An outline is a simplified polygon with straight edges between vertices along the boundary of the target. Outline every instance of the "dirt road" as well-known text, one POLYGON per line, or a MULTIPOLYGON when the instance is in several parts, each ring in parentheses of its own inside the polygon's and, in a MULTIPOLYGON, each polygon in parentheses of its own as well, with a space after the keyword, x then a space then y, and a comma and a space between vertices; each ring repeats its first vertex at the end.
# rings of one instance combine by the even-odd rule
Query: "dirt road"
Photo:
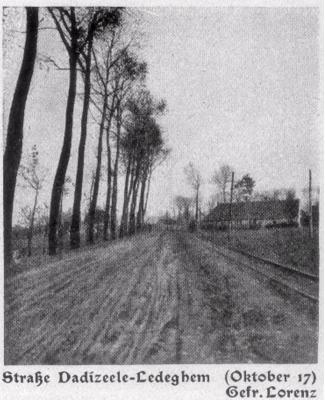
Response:
POLYGON ((216 253, 212 244, 204 241, 189 233, 178 231, 166 231, 150 234, 144 234, 99 248, 76 253, 68 258, 24 272, 6 282, 5 287, 5 364, 86 364, 197 363, 264 362, 290 363, 295 362, 315 362, 317 355, 317 309, 306 300, 279 293, 266 281, 216 253))

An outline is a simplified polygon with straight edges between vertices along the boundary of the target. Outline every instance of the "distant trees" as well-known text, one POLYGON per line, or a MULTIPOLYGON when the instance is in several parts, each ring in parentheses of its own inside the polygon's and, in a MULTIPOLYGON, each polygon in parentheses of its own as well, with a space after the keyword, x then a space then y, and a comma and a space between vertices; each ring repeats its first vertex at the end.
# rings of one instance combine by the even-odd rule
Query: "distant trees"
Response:
POLYGON ((117 206, 118 184, 118 173, 120 165, 121 145, 123 130, 123 126, 126 125, 126 115, 128 111, 128 105, 133 92, 138 83, 144 82, 147 67, 145 63, 141 62, 132 54, 126 49, 122 49, 120 57, 114 68, 115 72, 114 77, 114 91, 116 99, 115 120, 116 124, 115 145, 115 159, 113 164, 112 179, 111 209, 110 222, 110 227, 111 239, 116 239, 117 235, 117 206))
POLYGON ((107 239, 107 234, 110 206, 111 161, 110 138, 110 130, 113 116, 115 109, 115 96, 110 96, 110 87, 111 71, 114 60, 113 52, 115 41, 115 29, 112 34, 104 36, 97 46, 99 55, 94 50, 93 54, 94 58, 94 79, 92 85, 92 100, 100 114, 99 121, 99 126, 97 152, 97 161, 92 194, 90 201, 88 215, 88 231, 87 238, 88 242, 92 243, 94 239, 93 234, 95 218, 101 173, 103 144, 103 137, 106 130, 107 162, 107 191, 105 212, 104 219, 104 239, 107 239))
POLYGON ((278 200, 285 200, 289 189, 289 191, 292 189, 282 188, 275 188, 275 189, 260 191, 254 191, 252 195, 252 199, 255 201, 259 201, 278 200))
MULTIPOLYGON (((93 222, 93 240, 99 238, 102 234, 103 224, 102 224, 105 211, 105 210, 101 209, 103 208, 97 207, 95 211, 95 215, 92 224, 93 222)), ((89 228, 89 212, 85 217, 84 222, 88 230, 89 228)))
POLYGON ((217 199, 217 195, 215 194, 211 194, 209 198, 206 203, 206 208, 208 212, 210 212, 216 207, 218 202, 217 199))
POLYGON ((183 196, 176 196, 174 200, 174 202, 178 212, 178 214, 177 218, 179 222, 183 222, 188 225, 191 217, 190 209, 193 203, 193 199, 189 197, 183 196))
POLYGON ((194 167, 193 163, 190 162, 185 168, 184 170, 188 184, 191 186, 195 193, 195 220, 196 226, 198 225, 199 217, 199 194, 200 188, 202 184, 202 177, 198 169, 194 167))
MULTIPOLYGON (((230 198, 231 184, 232 178, 233 168, 226 164, 223 164, 219 169, 215 171, 212 177, 212 181, 217 187, 219 195, 221 195, 221 202, 226 203, 230 198)), ((252 197, 253 193, 253 190, 255 186, 255 182, 249 174, 244 174, 242 178, 234 182, 233 193, 233 200, 238 201, 245 201, 252 197)))
POLYGON ((147 90, 141 90, 132 98, 130 98, 127 104, 127 113, 125 121, 125 134, 121 140, 122 160, 125 170, 124 196, 119 236, 123 237, 127 231, 130 235, 142 227, 147 206, 147 201, 149 193, 151 176, 155 165, 166 157, 168 150, 165 146, 162 135, 162 131, 155 118, 163 114, 165 110, 166 106, 164 101, 155 101, 151 95, 147 90), (136 213, 136 207, 138 203, 138 210, 136 213))
POLYGON ((226 203, 229 196, 232 172, 233 170, 229 165, 225 164, 218 168, 220 169, 215 171, 212 177, 212 182, 216 185, 218 189, 221 194, 223 203, 226 203))
POLYGON ((34 145, 30 153, 26 162, 20 166, 19 171, 20 176, 24 182, 27 189, 31 189, 34 193, 33 198, 33 202, 32 206, 29 205, 24 207, 21 211, 23 217, 28 225, 28 232, 27 236, 28 242, 27 248, 28 256, 31 256, 32 252, 32 242, 34 231, 34 227, 36 215, 38 211, 38 205, 39 195, 46 177, 47 171, 41 168, 39 161, 39 156, 36 145, 34 145))
POLYGON ((174 198, 174 202, 177 212, 177 219, 180 220, 182 215, 182 196, 177 196, 174 198))
POLYGON ((65 225, 63 209, 63 204, 64 198, 68 196, 72 189, 68 187, 72 184, 72 180, 70 176, 66 176, 65 179, 62 189, 60 203, 59 209, 58 224, 58 233, 57 231, 58 237, 58 244, 59 248, 63 248, 63 242, 64 234, 65 234, 67 230, 65 225))
POLYGON ((246 201, 252 196, 254 187, 255 186, 255 182, 249 174, 245 174, 241 179, 236 182, 234 186, 234 190, 236 201, 246 201))
POLYGON ((286 198, 285 201, 285 213, 287 217, 289 223, 293 223, 296 218, 297 218, 298 214, 298 209, 296 203, 296 195, 294 190, 293 189, 289 189, 287 192, 286 198))
POLYGON ((254 192, 252 196, 252 200, 255 201, 265 201, 274 199, 271 192, 267 191, 254 191, 254 192))
POLYGON ((112 129, 114 122, 114 117, 116 110, 116 105, 118 86, 116 86, 116 75, 121 73, 119 66, 116 65, 123 54, 123 50, 126 46, 122 43, 121 36, 122 28, 115 27, 97 39, 93 52, 94 65, 93 66, 93 78, 91 92, 91 102, 97 112, 99 129, 98 135, 97 158, 96 170, 94 180, 93 190, 88 213, 89 221, 87 242, 93 242, 93 229, 98 197, 102 163, 103 139, 105 137, 107 160, 107 168, 106 172, 107 176, 106 185, 106 198, 104 218, 103 236, 104 240, 108 240, 108 231, 110 219, 111 205, 112 179, 113 174, 112 163, 112 129))
POLYGON ((15 192, 17 176, 22 152, 23 136, 24 116, 26 103, 34 68, 35 61, 36 57, 39 19, 38 18, 38 7, 26 7, 26 37, 23 58, 11 106, 6 139, 6 144, 3 161, 3 183, 4 191, 3 204, 4 226, 4 257, 5 267, 10 264, 12 256, 12 220, 14 196, 15 192))

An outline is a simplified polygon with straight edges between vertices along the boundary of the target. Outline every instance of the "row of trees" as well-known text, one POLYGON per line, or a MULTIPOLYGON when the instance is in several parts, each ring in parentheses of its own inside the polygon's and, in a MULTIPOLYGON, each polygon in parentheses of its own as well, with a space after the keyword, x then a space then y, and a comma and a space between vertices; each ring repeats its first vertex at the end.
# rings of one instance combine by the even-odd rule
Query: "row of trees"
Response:
MULTIPOLYGON (((99 188, 105 164, 105 203, 103 221, 103 239, 107 240, 133 233, 143 225, 147 207, 151 178, 155 167, 166 158, 168 153, 157 118, 166 111, 166 103, 161 100, 155 100, 146 87, 147 64, 137 56, 135 41, 128 40, 128 26, 126 22, 126 10, 118 7, 51 7, 41 10, 44 14, 42 19, 52 24, 57 31, 66 51, 69 79, 62 147, 53 183, 49 210, 48 233, 48 249, 50 256, 57 253, 62 211, 62 203, 68 178, 67 173, 74 131, 74 115, 76 100, 82 100, 82 107, 76 176, 74 182, 74 195, 70 229, 70 248, 79 248, 81 240, 81 207, 84 179, 86 145, 89 126, 89 115, 95 120, 98 126, 96 167, 94 172, 87 212, 87 241, 91 243, 94 239, 94 226, 99 195, 99 188), (119 173, 125 173, 123 208, 119 227, 117 206, 119 189, 119 173), (106 160, 102 159, 106 147, 106 160), (76 92, 80 87, 81 95, 76 92)), ((39 15, 39 9, 26 7, 27 27, 26 40, 23 60, 10 112, 4 160, 4 174, 5 256, 6 264, 10 263, 12 250, 11 243, 13 202, 17 175, 22 153, 24 111, 37 54, 37 46, 39 15)), ((51 55, 42 56, 43 59, 58 68, 63 69, 51 55)))
MULTIPOLYGON (((220 169, 214 172, 212 177, 211 182, 215 184, 217 188, 219 195, 220 201, 224 203, 229 201, 231 193, 231 186, 232 174, 235 170, 227 164, 225 164, 220 167, 220 169)), ((252 197, 255 185, 255 181, 253 179, 249 174, 244 174, 240 179, 233 182, 233 200, 237 202, 247 200, 252 197)))
MULTIPOLYGON (((233 190, 233 201, 237 202, 249 200, 257 201, 280 200, 285 200, 289 198, 295 197, 294 189, 288 188, 277 188, 269 190, 259 191, 254 190, 255 188, 255 181, 249 174, 245 174, 238 180, 235 179, 233 190)), ((211 204, 214 204, 218 200, 223 203, 228 202, 230 198, 231 182, 232 173, 234 169, 225 163, 220 169, 215 171, 213 175, 212 182, 217 186, 218 196, 213 198, 211 204)))

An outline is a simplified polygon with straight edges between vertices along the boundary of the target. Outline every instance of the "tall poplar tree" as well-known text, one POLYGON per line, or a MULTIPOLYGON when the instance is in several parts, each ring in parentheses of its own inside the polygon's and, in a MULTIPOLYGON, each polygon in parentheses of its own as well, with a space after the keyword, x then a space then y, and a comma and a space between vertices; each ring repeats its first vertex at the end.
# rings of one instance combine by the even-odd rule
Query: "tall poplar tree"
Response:
POLYGON ((26 37, 23 58, 12 102, 10 111, 3 163, 3 184, 4 192, 3 196, 4 228, 4 257, 5 267, 10 264, 12 257, 12 223, 13 205, 16 185, 17 175, 21 159, 23 139, 23 131, 25 108, 35 64, 37 49, 38 30, 39 20, 39 11, 37 7, 26 7, 26 19, 27 17, 26 37))

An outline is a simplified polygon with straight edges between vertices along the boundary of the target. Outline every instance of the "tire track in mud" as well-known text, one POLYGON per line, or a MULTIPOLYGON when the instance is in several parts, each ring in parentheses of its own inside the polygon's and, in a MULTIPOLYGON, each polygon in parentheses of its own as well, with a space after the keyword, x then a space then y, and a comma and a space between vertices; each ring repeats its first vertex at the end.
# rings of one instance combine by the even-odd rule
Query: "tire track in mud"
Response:
POLYGON ((213 362, 211 347, 211 343, 206 344, 207 338, 207 329, 209 318, 209 312, 203 301, 205 297, 205 278, 196 259, 190 251, 190 245, 184 238, 184 232, 177 230, 174 234, 174 252, 177 257, 178 263, 178 295, 179 337, 177 347, 177 363, 209 362, 213 362))
POLYGON ((7 364, 136 364, 255 362, 281 362, 295 359, 313 361, 316 348, 308 348, 315 334, 313 322, 290 307, 244 270, 218 256, 209 245, 186 232, 178 231, 166 231, 149 235, 141 235, 97 249, 83 256, 70 258, 66 267, 63 261, 47 265, 41 270, 19 274, 17 281, 9 280, 10 296, 6 296, 5 359, 7 364), (290 349, 291 341, 300 352, 297 359, 296 350, 281 352, 281 348, 290 349), (297 331, 300 336, 295 342, 292 337, 297 331), (288 310, 279 311, 280 306, 288 310))
MULTIPOLYGON (((167 318, 167 322, 161 323, 165 317, 161 309, 166 306, 166 294, 162 289, 164 285, 161 278, 163 273, 169 265, 168 260, 170 257, 169 251, 165 251, 168 244, 165 236, 152 253, 152 257, 146 264, 139 260, 143 264, 142 271, 142 281, 135 285, 130 295, 134 303, 139 299, 143 300, 139 307, 132 310, 135 317, 126 323, 127 329, 127 334, 123 332, 117 340, 114 358, 114 363, 133 363, 150 362, 150 357, 162 350, 161 341, 161 333, 168 328, 168 324, 174 317, 167 318), (123 338, 128 335, 129 342, 126 347, 123 338)), ((126 297, 125 302, 130 301, 126 297)))
MULTIPOLYGON (((21 273, 18 277, 10 278, 5 287, 7 301, 5 305, 7 311, 12 314, 12 309, 22 304, 28 307, 33 306, 41 299, 49 297, 49 292, 55 294, 59 286, 68 279, 74 278, 77 273, 79 278, 84 273, 86 277, 89 273, 89 269, 98 264, 102 263, 108 259, 110 263, 116 260, 120 252, 114 250, 119 247, 123 247, 123 242, 118 246, 114 246, 109 247, 107 252, 104 252, 105 255, 104 260, 102 256, 103 251, 91 253, 91 255, 87 254, 85 259, 82 259, 83 254, 80 254, 79 257, 71 257, 68 259, 50 263, 44 270, 37 269, 21 273), (30 291, 35 291, 35 281, 38 281, 37 297, 34 303, 28 302, 30 298, 30 291), (72 263, 74 260, 75 264, 72 263)), ((124 257, 131 257, 134 252, 134 247, 125 252, 124 257)), ((20 306, 20 311, 24 310, 20 306)))
MULTIPOLYGON (((95 335, 89 341, 88 346, 84 351, 85 356, 90 352, 92 347, 96 347, 95 343, 99 341, 103 344, 103 340, 104 336, 109 337, 114 337, 114 322, 120 322, 119 316, 123 316, 123 312, 129 313, 125 309, 125 305, 135 296, 131 294, 139 285, 142 277, 145 276, 145 270, 151 262, 157 251, 156 244, 151 247, 150 251, 146 250, 144 255, 136 260, 136 264, 134 267, 132 279, 128 278, 129 283, 126 290, 123 286, 123 283, 120 287, 120 291, 124 294, 121 297, 117 296, 115 302, 106 301, 101 308, 101 314, 102 322, 101 329, 96 329, 95 335)), ((111 362, 114 362, 119 355, 117 350, 115 355, 111 355, 111 362)), ((95 324, 96 328, 99 324, 95 324)), ((113 290, 116 290, 115 286, 113 290)))
POLYGON ((176 280, 176 291, 177 301, 176 322, 176 335, 175 356, 175 363, 180 363, 182 358, 182 330, 180 324, 180 312, 181 292, 179 280, 179 271, 177 271, 176 280))
MULTIPOLYGON (((60 361, 60 357, 65 357, 62 353, 69 354, 68 350, 76 345, 76 341, 83 341, 90 321, 89 314, 101 305, 103 296, 107 297, 108 286, 107 282, 123 288, 129 278, 129 274, 120 274, 121 269, 130 269, 134 264, 130 265, 130 260, 134 260, 134 256, 140 256, 147 253, 153 242, 159 240, 159 236, 152 238, 144 245, 139 239, 131 242, 124 254, 111 254, 110 247, 104 253, 107 257, 99 259, 95 256, 95 260, 90 263, 82 263, 71 266, 71 270, 66 273, 61 273, 61 266, 56 272, 50 269, 50 276, 56 281, 47 285, 49 277, 47 279, 41 274, 33 275, 39 279, 34 285, 31 291, 27 289, 21 299, 22 305, 15 313, 10 313, 10 303, 7 309, 7 335, 10 346, 16 348, 16 352, 10 355, 13 363, 32 363, 43 362, 51 364, 60 361), (50 289, 54 285, 59 286, 64 284, 68 276, 71 284, 61 291, 54 294, 50 289), (47 297, 38 295, 37 288, 41 294, 47 289, 47 297), (32 317, 35 321, 32 327, 29 322, 32 317), (20 339, 22 329, 23 330, 24 342, 20 339), (46 289, 42 288, 44 280, 46 289), (43 315, 40 319, 39 310, 43 315), (105 274, 107 279, 102 279, 105 274)), ((16 292, 17 297, 24 289, 24 281, 21 282, 16 292)), ((118 302, 118 294, 115 297, 118 302)), ((23 278, 22 274, 19 278, 23 278)))
MULTIPOLYGON (((193 356, 192 348, 200 348, 195 330, 191 328, 191 319, 195 313, 192 309, 194 292, 193 283, 197 277, 194 265, 184 262, 184 251, 174 233, 164 232, 141 243, 140 249, 131 248, 121 254, 102 258, 95 254, 95 259, 83 265, 69 266, 71 270, 62 272, 63 265, 54 273, 50 270, 53 281, 49 282, 43 275, 39 277, 37 298, 29 297, 31 293, 25 293, 20 310, 22 317, 21 326, 28 317, 36 322, 28 332, 24 331, 24 345, 16 337, 17 352, 10 356, 18 363, 74 364, 131 363, 179 363, 193 356)), ((18 292, 25 288, 23 283, 18 292)), ((27 282, 26 288, 30 287, 31 283, 27 282)))
MULTIPOLYGON (((77 340, 73 347, 65 350, 61 357, 64 357, 66 363, 72 363, 72 360, 78 360, 87 363, 93 362, 93 357, 89 354, 92 344, 97 342, 96 341, 101 334, 101 317, 107 320, 107 323, 111 323, 112 319, 116 318, 116 313, 112 312, 122 300, 121 292, 127 297, 131 291, 133 287, 137 285, 140 273, 137 260, 144 257, 149 259, 153 250, 148 250, 148 244, 142 247, 135 258, 134 249, 125 254, 118 260, 118 264, 113 266, 115 273, 112 275, 106 273, 106 280, 102 280, 102 275, 97 278, 98 283, 93 285, 96 289, 101 281, 101 286, 94 292, 90 293, 92 301, 89 301, 87 308, 83 307, 84 316, 82 321, 78 320, 74 322, 84 330, 84 335, 77 340), (122 274, 124 268, 126 273, 122 274), (109 314, 110 318, 106 318, 109 314)), ((151 239, 150 246, 155 242, 151 239)), ((60 340, 60 332, 58 332, 58 337, 60 340)))
POLYGON ((310 312, 309 306, 291 304, 272 290, 266 283, 258 280, 247 270, 219 256, 210 245, 188 233, 183 233, 179 238, 180 243, 187 249, 188 264, 192 263, 198 271, 203 295, 201 298, 202 312, 206 312, 209 322, 204 324, 204 337, 210 348, 210 352, 214 363, 263 362, 290 362, 315 362, 317 355, 317 319, 310 312))

